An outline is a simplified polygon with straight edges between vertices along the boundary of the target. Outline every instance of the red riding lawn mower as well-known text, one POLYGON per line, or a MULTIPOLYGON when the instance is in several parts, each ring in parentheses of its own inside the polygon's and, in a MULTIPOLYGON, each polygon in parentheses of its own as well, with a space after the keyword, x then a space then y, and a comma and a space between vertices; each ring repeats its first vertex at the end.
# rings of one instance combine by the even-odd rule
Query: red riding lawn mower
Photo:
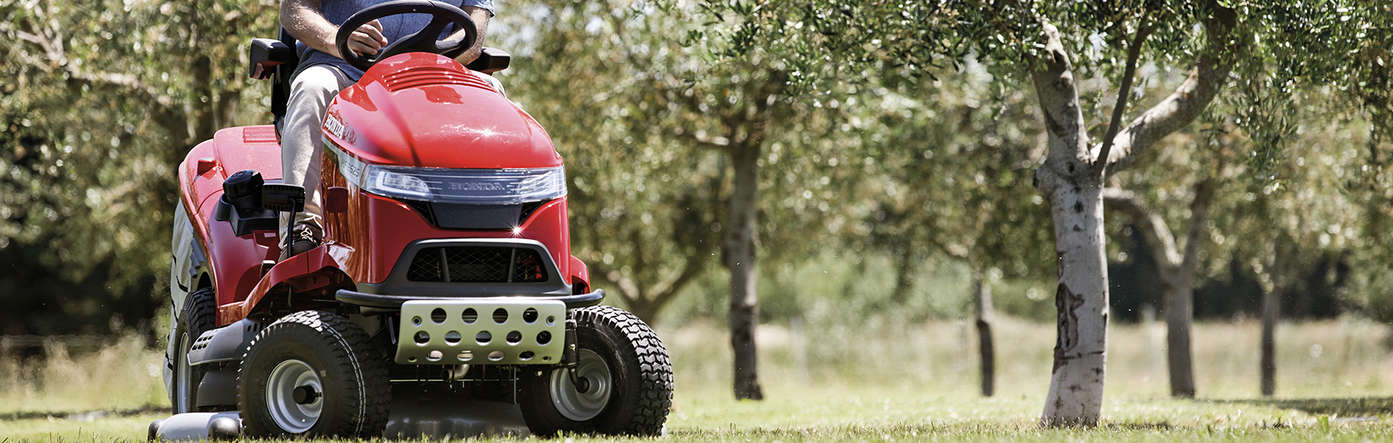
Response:
MULTIPOLYGON (((661 435, 671 402, 673 382, 668 352, 651 329, 631 313, 601 304, 603 292, 590 287, 586 265, 570 254, 564 164, 541 125, 505 97, 489 74, 507 67, 509 56, 490 49, 467 68, 451 59, 473 45, 475 25, 462 9, 435 1, 401 0, 366 8, 340 26, 349 31, 374 19, 405 13, 430 14, 431 24, 373 56, 358 56, 347 49, 349 32, 338 33, 337 46, 349 63, 367 71, 360 81, 341 91, 329 106, 322 128, 323 241, 319 247, 280 261, 281 214, 304 211, 305 189, 281 183, 281 155, 276 126, 229 127, 193 149, 178 169, 180 202, 175 215, 171 285, 173 312, 165 376, 176 416, 151 424, 151 437, 284 436, 410 437, 425 434, 469 435, 505 428, 491 422, 518 418, 532 434, 553 435, 562 432, 638 435, 661 435), (462 39, 436 40, 449 23, 468 31, 462 39)), ((290 79, 297 64, 293 41, 283 29, 280 40, 254 39, 251 48, 252 77, 274 79, 273 114, 283 116, 290 79)))

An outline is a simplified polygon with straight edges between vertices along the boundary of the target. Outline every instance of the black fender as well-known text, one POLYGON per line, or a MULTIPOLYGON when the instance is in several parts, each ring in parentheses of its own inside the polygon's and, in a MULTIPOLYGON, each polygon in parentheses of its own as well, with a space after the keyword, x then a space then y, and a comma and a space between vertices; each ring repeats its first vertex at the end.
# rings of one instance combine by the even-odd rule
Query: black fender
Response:
POLYGON ((197 389, 197 403, 199 407, 237 405, 237 373, 242 357, 252 340, 262 327, 260 323, 250 319, 244 319, 229 325, 204 332, 193 343, 187 356, 190 366, 204 366, 207 370, 197 389))
POLYGON ((229 325, 204 332, 193 343, 188 354, 188 361, 191 366, 214 364, 238 363, 246 350, 252 339, 261 328, 261 323, 251 319, 244 319, 229 325))

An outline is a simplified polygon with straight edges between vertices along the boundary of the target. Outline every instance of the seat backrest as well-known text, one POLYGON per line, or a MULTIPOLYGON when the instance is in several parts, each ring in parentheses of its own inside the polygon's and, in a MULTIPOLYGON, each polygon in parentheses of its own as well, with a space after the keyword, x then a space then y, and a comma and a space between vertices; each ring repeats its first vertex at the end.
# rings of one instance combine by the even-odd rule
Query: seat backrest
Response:
POLYGON ((291 81, 299 63, 298 55, 296 51, 296 39, 284 28, 279 29, 279 41, 289 49, 288 59, 276 67, 276 71, 273 80, 273 88, 271 100, 271 110, 275 118, 275 125, 279 131, 281 121, 285 114, 291 86, 291 81))
POLYGON ((279 39, 270 39, 260 38, 252 39, 249 50, 249 76, 255 79, 272 79, 271 111, 275 117, 277 127, 284 116, 288 100, 291 79, 298 65, 298 56, 295 49, 295 39, 286 30, 281 29, 279 39))
POLYGON ((481 52, 480 56, 468 65, 467 68, 473 70, 490 74, 509 68, 511 56, 505 51, 495 48, 484 47, 481 52))

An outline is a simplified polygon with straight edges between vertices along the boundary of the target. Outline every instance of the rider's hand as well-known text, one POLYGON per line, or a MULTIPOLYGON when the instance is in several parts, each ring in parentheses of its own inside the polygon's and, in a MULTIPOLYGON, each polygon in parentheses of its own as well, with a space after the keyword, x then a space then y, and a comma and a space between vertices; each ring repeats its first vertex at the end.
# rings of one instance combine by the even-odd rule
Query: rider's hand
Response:
POLYGON ((387 40, 382 33, 382 26, 378 20, 373 20, 357 28, 350 36, 348 44, 349 50, 360 55, 368 55, 375 54, 388 44, 387 40))

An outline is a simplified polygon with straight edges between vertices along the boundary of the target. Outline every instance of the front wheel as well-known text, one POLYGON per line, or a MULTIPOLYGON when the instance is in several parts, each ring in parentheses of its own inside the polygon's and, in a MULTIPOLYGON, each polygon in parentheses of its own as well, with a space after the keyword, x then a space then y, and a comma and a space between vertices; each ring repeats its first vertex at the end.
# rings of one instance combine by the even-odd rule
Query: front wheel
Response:
POLYGON ((252 437, 274 437, 298 435, 321 436, 380 437, 385 427, 390 401, 390 390, 385 359, 360 327, 341 315, 317 311, 302 311, 281 318, 258 333, 249 346, 238 373, 239 407, 245 430, 252 437))
POLYGON ((576 309, 572 314, 577 323, 577 360, 574 372, 564 367, 548 367, 544 369, 525 369, 520 377, 518 402, 530 431, 534 434, 548 436, 564 432, 651 436, 661 435, 671 403, 673 388, 672 370, 668 353, 654 332, 636 316, 621 309, 605 306, 576 309))

